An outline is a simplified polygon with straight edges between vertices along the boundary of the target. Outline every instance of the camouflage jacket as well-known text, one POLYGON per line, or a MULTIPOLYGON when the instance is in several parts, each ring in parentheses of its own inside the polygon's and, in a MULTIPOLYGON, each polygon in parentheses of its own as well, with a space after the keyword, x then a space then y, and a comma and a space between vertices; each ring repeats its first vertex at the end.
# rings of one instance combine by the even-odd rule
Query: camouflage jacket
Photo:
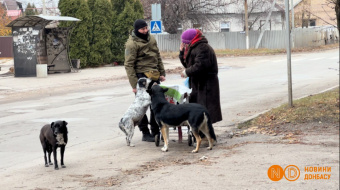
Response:
POLYGON ((136 36, 134 32, 132 31, 125 45, 125 60, 124 64, 130 84, 132 88, 136 88, 137 83, 138 79, 135 73, 143 73, 147 72, 151 70, 158 70, 161 76, 165 76, 164 66, 162 62, 155 38, 151 35, 148 36, 148 41, 147 41, 136 36))

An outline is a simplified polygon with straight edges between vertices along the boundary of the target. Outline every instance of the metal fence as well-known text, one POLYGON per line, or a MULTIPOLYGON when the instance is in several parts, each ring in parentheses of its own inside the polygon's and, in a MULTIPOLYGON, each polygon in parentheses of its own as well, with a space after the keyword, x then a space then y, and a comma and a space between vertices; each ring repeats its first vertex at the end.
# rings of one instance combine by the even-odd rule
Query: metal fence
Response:
MULTIPOLYGON (((316 46, 324 45, 339 42, 339 34, 337 28, 331 27, 325 28, 297 28, 292 31, 292 36, 293 42, 292 47, 297 48, 316 46)), ((245 32, 222 32, 218 33, 203 33, 208 40, 210 45, 215 49, 246 49, 246 39, 245 32)), ((265 31, 262 38, 259 48, 276 49, 286 49, 286 30, 279 30, 275 31, 273 30, 271 31, 265 31)), ((181 34, 158 34, 154 36, 158 44, 160 51, 167 52, 172 52, 179 51, 180 44, 181 42, 180 38, 181 34)), ((261 31, 249 31, 249 48, 255 48, 258 39, 260 35, 261 31)))
POLYGON ((13 57, 13 38, 11 37, 1 37, 0 35, 0 58, 3 57, 13 57))
MULTIPOLYGON (((317 46, 335 43, 339 42, 339 34, 337 28, 333 27, 326 27, 322 28, 297 28, 292 31, 292 36, 293 42, 292 47, 297 48, 306 47, 317 46)), ((221 32, 219 33, 206 33, 204 34, 208 40, 210 45, 215 49, 246 49, 246 37, 244 32, 221 32)), ((286 30, 273 30, 271 31, 265 31, 262 38, 259 48, 278 49, 286 49, 286 30)), ((181 40, 181 34, 157 34, 153 36, 155 37, 159 47, 160 51, 167 52, 175 52, 179 51, 181 40)), ((13 57, 12 37, 0 37, 0 57, 13 57)), ((261 31, 249 31, 249 47, 254 49, 261 32, 261 31)))

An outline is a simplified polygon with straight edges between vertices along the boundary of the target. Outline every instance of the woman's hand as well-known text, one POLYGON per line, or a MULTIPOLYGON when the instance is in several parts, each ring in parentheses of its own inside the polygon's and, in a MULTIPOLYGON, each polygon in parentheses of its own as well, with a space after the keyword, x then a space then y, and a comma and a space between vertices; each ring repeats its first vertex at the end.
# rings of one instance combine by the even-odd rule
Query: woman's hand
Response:
POLYGON ((188 77, 187 76, 186 71, 184 69, 181 73, 181 77, 184 78, 188 77))
POLYGON ((180 51, 183 51, 186 45, 187 44, 181 43, 180 46, 180 51))

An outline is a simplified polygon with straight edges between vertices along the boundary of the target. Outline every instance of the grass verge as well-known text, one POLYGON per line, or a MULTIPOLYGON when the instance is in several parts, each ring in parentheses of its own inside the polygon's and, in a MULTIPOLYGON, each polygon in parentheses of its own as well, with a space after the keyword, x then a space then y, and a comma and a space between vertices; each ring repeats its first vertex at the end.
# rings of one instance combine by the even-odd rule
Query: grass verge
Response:
MULTIPOLYGON (((227 57, 248 56, 252 56, 271 55, 282 54, 286 53, 286 49, 268 49, 262 48, 260 49, 247 49, 249 50, 241 49, 222 49, 224 50, 215 49, 216 56, 221 57, 227 57)), ((293 54, 295 52, 311 52, 324 50, 333 49, 339 48, 339 43, 335 43, 337 44, 332 44, 314 47, 297 48, 293 48, 292 50, 293 54)), ((178 59, 179 52, 162 52, 160 53, 162 58, 173 59, 178 59)))
POLYGON ((338 88, 319 94, 315 95, 311 95, 307 97, 297 100, 293 101, 293 107, 289 108, 287 103, 281 106, 273 109, 249 121, 247 121, 238 125, 239 129, 243 128, 258 127, 266 127, 271 128, 279 125, 288 124, 286 123, 297 125, 295 124, 299 124, 311 122, 328 123, 335 124, 339 125, 339 86, 338 88))

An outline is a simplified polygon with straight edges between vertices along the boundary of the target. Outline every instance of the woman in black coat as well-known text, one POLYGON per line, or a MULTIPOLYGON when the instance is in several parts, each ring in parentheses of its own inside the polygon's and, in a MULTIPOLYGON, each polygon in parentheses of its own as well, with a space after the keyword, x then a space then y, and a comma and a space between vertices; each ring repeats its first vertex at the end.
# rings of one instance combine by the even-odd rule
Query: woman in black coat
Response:
POLYGON ((183 77, 189 77, 189 84, 192 89, 189 100, 190 103, 198 103, 205 106, 209 112, 211 119, 212 123, 214 123, 222 120, 221 108, 220 103, 220 96, 218 74, 218 68, 217 61, 215 53, 213 49, 208 43, 207 39, 203 36, 200 30, 196 29, 187 29, 181 36, 182 40, 179 57, 182 64, 185 68, 181 75, 183 77))

